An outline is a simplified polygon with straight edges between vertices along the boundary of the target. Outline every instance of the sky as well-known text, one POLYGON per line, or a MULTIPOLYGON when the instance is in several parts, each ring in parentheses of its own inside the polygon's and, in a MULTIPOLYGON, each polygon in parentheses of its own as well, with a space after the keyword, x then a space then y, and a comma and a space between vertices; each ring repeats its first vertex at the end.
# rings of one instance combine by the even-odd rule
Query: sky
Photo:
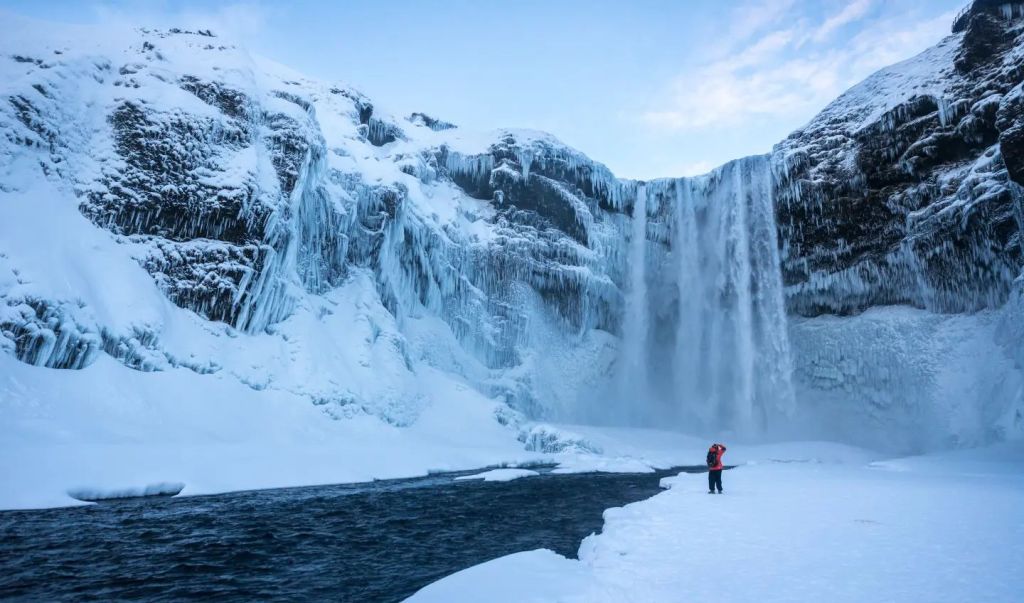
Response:
POLYGON ((208 27, 260 54, 315 78, 345 82, 370 96, 376 105, 401 116, 417 110, 473 130, 515 127, 545 130, 611 168, 618 176, 638 179, 699 174, 734 158, 764 152, 810 119, 836 96, 874 71, 914 55, 948 35, 952 19, 968 0, 637 0, 630 2, 603 0, 360 0, 203 2, 183 0, 123 0, 100 2, 61 0, 0 0, 0 9, 40 19, 79 23, 127 23, 155 27, 208 27))

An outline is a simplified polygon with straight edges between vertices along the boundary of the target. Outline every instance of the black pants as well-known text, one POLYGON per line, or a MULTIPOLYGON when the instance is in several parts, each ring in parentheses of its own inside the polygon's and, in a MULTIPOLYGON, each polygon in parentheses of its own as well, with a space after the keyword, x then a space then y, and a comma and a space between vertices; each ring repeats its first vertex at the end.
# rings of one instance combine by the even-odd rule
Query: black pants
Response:
POLYGON ((717 470, 709 470, 709 475, 708 479, 709 483, 709 491, 714 491, 717 486, 717 490, 720 494, 722 491, 722 468, 717 470))

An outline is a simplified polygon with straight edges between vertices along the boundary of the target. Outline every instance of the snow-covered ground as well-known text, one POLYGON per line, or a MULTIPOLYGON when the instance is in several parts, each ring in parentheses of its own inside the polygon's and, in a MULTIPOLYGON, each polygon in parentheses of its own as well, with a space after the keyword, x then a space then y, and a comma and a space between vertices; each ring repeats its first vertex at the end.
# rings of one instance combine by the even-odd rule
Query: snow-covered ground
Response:
POLYGON ((183 368, 151 373, 137 372, 103 355, 85 371, 59 371, 31 366, 0 354, 0 414, 4 415, 0 446, 0 509, 35 508, 82 504, 68 493, 89 492, 92 499, 145 490, 161 483, 184 484, 182 496, 254 489, 366 481, 499 466, 505 467, 471 476, 487 480, 521 478, 535 473, 514 465, 557 462, 556 472, 647 472, 659 468, 702 463, 704 441, 671 431, 541 424, 503 425, 495 419, 504 406, 445 374, 422 367, 417 377, 426 388, 447 393, 426 404, 412 425, 396 426, 363 412, 337 418, 293 393, 272 387, 256 391, 225 374, 201 375, 183 368))
POLYGON ((422 370, 419 376, 426 384, 439 378, 448 395, 427 406, 412 426, 398 427, 366 413, 335 421, 297 395, 274 389, 254 391, 230 376, 200 375, 185 369, 148 373, 137 372, 103 356, 85 371, 62 371, 30 366, 0 353, 0 414, 4 416, 0 437, 0 509, 75 505, 67 490, 113 491, 172 481, 185 483, 184 495, 262 488, 323 484, 422 475, 434 470, 462 470, 509 462, 536 460, 543 455, 526 451, 514 432, 493 419, 496 403, 483 398, 470 387, 448 382, 446 377, 422 370))
MULTIPOLYGON (((558 464, 555 472, 639 472, 703 462, 704 440, 670 431, 525 423, 503 425, 495 417, 503 415, 503 406, 441 372, 421 366, 416 379, 428 390, 446 393, 427 402, 411 425, 397 426, 365 412, 332 418, 331 409, 310 404, 297 394, 278 388, 252 389, 228 373, 200 374, 181 367, 150 373, 135 371, 104 355, 84 371, 60 371, 32 366, 0 354, 0 413, 4 418, 0 446, 0 509, 35 508, 80 504, 68 492, 91 492, 93 499, 122 492, 142 492, 156 483, 184 483, 183 496, 252 489, 352 482, 425 475, 433 471, 451 471, 500 466, 504 469, 475 476, 486 479, 520 477, 531 472, 514 466, 541 462, 558 464)), ((848 458, 850 447, 818 444, 807 454, 789 445, 756 448, 760 457, 804 460, 812 458, 848 458)), ((752 460, 742 450, 730 454, 730 463, 752 460)))
POLYGON ((409 600, 417 603, 472 601, 616 602, 697 601, 739 602, 876 601, 910 602, 1019 601, 1024 591, 1024 448, 1018 444, 884 461, 870 461, 872 454, 837 446, 809 443, 750 448, 731 446, 726 459, 747 463, 724 474, 725 495, 707 495, 705 475, 682 474, 662 481, 668 490, 650 499, 605 512, 604 530, 581 543, 578 562, 544 549, 518 553, 477 565, 427 586, 409 600))

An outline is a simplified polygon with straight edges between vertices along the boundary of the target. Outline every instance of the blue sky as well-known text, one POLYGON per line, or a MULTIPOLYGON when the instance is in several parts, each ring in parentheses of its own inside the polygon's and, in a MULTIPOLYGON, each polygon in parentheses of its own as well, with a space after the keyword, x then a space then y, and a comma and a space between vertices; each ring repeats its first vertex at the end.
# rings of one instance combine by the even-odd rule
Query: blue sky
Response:
POLYGON ((210 27, 247 45, 250 49, 314 77, 348 82, 398 115, 420 110, 469 128, 525 127, 545 130, 610 166, 620 177, 647 178, 701 173, 732 158, 763 152, 805 122, 839 93, 879 68, 914 55, 948 34, 952 18, 967 0, 639 0, 627 3, 600 0, 438 1, 324 1, 272 2, 116 1, 108 2, 0 0, 0 7, 36 18, 82 23, 127 22, 153 26, 210 27))

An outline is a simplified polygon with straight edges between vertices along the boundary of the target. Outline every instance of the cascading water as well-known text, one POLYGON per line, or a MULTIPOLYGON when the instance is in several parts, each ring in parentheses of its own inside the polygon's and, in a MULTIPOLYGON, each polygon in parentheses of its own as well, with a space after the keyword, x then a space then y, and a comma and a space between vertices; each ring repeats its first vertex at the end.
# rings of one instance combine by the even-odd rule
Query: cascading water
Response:
POLYGON ((620 358, 618 380, 618 392, 621 403, 620 408, 625 409, 627 416, 622 418, 631 423, 648 402, 648 378, 647 363, 648 341, 648 309, 646 275, 647 192, 645 185, 639 184, 634 202, 632 227, 629 245, 628 263, 629 285, 626 295, 622 337, 623 342, 620 358))
POLYGON ((703 177, 675 181, 676 223, 673 244, 678 260, 678 284, 679 302, 674 369, 675 399, 686 426, 706 430, 729 429, 746 434, 762 427, 768 418, 787 413, 792 407, 791 364, 773 207, 769 157, 757 156, 734 161, 703 177))

